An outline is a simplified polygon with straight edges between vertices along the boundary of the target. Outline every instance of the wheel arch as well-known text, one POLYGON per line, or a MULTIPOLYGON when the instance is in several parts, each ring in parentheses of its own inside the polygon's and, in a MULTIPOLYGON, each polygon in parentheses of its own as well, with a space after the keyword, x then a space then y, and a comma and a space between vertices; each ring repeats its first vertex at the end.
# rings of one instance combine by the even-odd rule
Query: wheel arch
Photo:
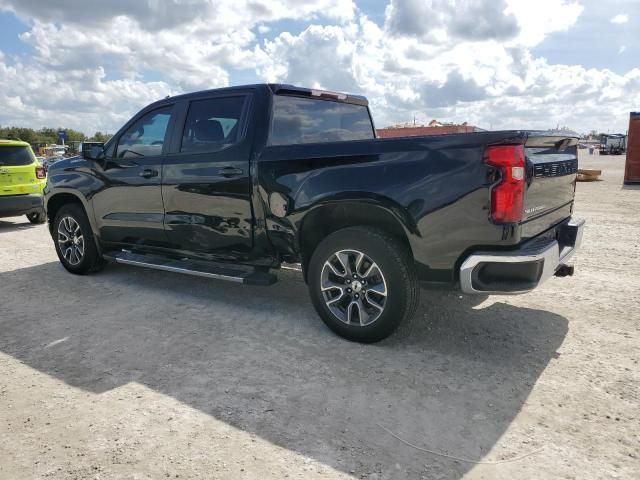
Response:
POLYGON ((315 205, 306 214, 297 235, 297 241, 305 281, 307 281, 308 264, 314 251, 322 240, 334 232, 347 227, 358 226, 367 226, 382 230, 400 241, 413 258, 413 254, 409 237, 415 230, 410 221, 403 215, 403 211, 397 206, 368 199, 364 200, 350 200, 332 201, 315 205))
POLYGON ((59 210, 65 205, 72 204, 76 204, 81 206, 86 214, 94 234, 95 237, 96 231, 92 216, 89 213, 85 200, 75 193, 66 191, 62 191, 49 195, 45 203, 45 208, 49 222, 49 226, 50 232, 53 227, 53 222, 59 210))

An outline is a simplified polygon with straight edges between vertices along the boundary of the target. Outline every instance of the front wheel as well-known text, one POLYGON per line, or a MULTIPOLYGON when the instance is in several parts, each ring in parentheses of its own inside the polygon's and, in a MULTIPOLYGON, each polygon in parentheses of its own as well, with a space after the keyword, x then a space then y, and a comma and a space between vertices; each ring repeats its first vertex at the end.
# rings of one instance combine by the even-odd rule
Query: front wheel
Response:
POLYGON ((368 227, 350 227, 335 232, 322 241, 313 254, 309 264, 308 276, 310 293, 315 309, 328 327, 343 338, 363 343, 372 343, 388 337, 404 322, 410 320, 418 305, 419 287, 412 258, 406 247, 395 238, 380 230, 368 227))
POLYGON ((99 269, 104 262, 98 252, 88 218, 80 205, 72 204, 61 207, 55 217, 52 231, 57 255, 63 266, 70 272, 76 274, 86 274, 99 269))

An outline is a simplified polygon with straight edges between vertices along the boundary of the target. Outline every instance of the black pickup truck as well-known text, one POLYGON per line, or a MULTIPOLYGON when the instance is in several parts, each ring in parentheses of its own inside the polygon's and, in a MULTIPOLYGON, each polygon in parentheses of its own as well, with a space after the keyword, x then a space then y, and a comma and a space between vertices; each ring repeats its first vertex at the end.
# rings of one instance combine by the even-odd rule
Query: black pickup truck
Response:
POLYGON ((352 340, 370 343, 384 338, 415 313, 421 285, 446 285, 470 294, 524 293, 550 277, 573 274, 573 267, 566 263, 581 241, 584 222, 572 218, 577 166, 577 138, 533 132, 508 131, 391 139, 378 139, 365 97, 273 84, 262 84, 204 91, 162 99, 139 112, 106 144, 84 144, 82 156, 58 162, 51 167, 45 192, 45 205, 57 254, 66 269, 79 275, 94 271, 108 261, 250 284, 270 285, 277 280, 272 271, 286 263, 300 263, 314 306, 322 319, 335 333, 352 340))

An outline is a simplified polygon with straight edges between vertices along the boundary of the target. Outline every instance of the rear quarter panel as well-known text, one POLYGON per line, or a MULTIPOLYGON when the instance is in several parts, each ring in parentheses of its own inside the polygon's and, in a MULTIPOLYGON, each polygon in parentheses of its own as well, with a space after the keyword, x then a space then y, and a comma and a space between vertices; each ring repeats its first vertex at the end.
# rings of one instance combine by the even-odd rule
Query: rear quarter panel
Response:
POLYGON ((288 235, 292 245, 299 245, 298 236, 305 214, 322 203, 357 200, 386 207, 401 222, 410 243, 415 259, 423 266, 433 270, 451 270, 462 252, 477 244, 511 245, 519 240, 515 229, 491 224, 488 220, 490 195, 486 167, 482 161, 485 145, 499 142, 523 143, 523 136, 518 132, 489 132, 475 134, 453 135, 267 147, 259 157, 258 172, 262 200, 266 212, 267 234, 288 235))

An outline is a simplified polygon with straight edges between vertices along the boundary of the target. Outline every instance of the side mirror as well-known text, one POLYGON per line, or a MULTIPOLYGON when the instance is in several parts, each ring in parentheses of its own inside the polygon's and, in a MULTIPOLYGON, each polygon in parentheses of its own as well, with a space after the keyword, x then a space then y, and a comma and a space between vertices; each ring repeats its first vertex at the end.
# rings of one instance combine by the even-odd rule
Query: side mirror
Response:
POLYGON ((83 142, 81 152, 83 158, 87 160, 100 160, 104 158, 104 142, 83 142))

